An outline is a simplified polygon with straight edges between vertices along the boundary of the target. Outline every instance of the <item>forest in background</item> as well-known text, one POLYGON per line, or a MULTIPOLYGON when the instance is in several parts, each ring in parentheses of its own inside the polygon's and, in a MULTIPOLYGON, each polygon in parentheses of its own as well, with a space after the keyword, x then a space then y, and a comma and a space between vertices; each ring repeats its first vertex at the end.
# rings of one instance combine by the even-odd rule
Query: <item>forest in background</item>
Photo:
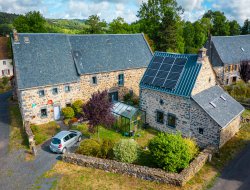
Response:
POLYGON ((24 15, 20 15, 8 13, 0 12, 0 34, 5 35, 11 33, 13 28, 17 29, 18 32, 47 33, 87 34, 121 34, 144 33, 149 43, 153 50, 183 53, 197 53, 198 49, 204 45, 210 35, 217 36, 229 36, 250 34, 250 20, 246 19, 242 27, 236 20, 230 20, 225 16, 223 12, 208 10, 201 18, 194 22, 186 21, 181 18, 185 10, 177 4, 176 0, 149 0, 143 3, 137 13, 138 21, 128 24, 123 18, 119 17, 108 23, 96 15, 90 15, 88 19, 84 20, 78 19, 45 19, 41 13, 36 11, 29 12, 24 15))

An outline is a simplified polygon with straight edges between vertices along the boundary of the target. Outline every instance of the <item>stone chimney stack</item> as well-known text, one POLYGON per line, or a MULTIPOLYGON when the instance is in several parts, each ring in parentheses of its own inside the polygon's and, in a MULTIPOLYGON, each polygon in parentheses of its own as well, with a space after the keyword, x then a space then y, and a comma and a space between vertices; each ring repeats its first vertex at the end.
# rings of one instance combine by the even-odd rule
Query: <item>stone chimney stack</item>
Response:
POLYGON ((19 42, 19 37, 16 29, 13 29, 13 34, 14 42, 19 42))
POLYGON ((198 52, 198 60, 201 61, 205 59, 206 57, 207 59, 207 49, 203 47, 204 48, 201 48, 198 52))

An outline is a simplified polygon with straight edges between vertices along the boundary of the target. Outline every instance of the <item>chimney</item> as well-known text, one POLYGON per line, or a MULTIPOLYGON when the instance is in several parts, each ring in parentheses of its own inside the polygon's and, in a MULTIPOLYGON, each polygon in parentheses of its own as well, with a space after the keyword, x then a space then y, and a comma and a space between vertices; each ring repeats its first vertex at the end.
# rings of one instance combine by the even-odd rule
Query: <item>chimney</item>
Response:
POLYGON ((14 42, 19 42, 19 39, 18 34, 16 29, 13 29, 13 34, 14 42))
POLYGON ((201 48, 198 52, 198 60, 204 60, 205 57, 206 59, 207 55, 207 49, 203 47, 204 48, 201 48))

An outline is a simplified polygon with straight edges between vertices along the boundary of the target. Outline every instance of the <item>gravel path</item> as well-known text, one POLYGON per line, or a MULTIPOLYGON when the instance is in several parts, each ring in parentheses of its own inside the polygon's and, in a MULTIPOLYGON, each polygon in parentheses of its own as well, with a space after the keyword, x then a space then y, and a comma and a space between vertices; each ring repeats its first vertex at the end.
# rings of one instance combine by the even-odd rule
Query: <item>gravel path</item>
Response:
POLYGON ((7 92, 9 93, 0 94, 0 190, 14 190, 37 189, 49 189, 51 186, 54 179, 45 179, 41 177, 46 171, 50 170, 60 157, 61 156, 50 152, 48 148, 48 142, 38 148, 38 152, 37 156, 35 160, 27 161, 25 159, 26 154, 24 150, 13 151, 9 152, 8 150, 9 134, 10 130, 9 124, 9 120, 8 103, 7 99, 11 96, 11 92, 7 92))

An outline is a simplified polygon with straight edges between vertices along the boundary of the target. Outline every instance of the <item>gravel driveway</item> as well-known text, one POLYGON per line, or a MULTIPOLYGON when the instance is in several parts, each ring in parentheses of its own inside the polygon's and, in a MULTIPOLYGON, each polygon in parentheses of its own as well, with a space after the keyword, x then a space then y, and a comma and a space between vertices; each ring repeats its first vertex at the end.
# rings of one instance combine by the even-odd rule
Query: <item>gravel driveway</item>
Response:
POLYGON ((3 190, 21 190, 34 188, 37 189, 48 189, 52 186, 53 179, 48 180, 41 177, 45 172, 52 168, 59 158, 61 156, 50 152, 48 148, 48 142, 38 148, 38 154, 35 160, 29 161, 25 161, 25 150, 11 151, 10 153, 8 150, 9 135, 10 131, 9 120, 8 103, 7 99, 11 96, 11 92, 6 92, 8 93, 0 94, 0 189, 3 190))

